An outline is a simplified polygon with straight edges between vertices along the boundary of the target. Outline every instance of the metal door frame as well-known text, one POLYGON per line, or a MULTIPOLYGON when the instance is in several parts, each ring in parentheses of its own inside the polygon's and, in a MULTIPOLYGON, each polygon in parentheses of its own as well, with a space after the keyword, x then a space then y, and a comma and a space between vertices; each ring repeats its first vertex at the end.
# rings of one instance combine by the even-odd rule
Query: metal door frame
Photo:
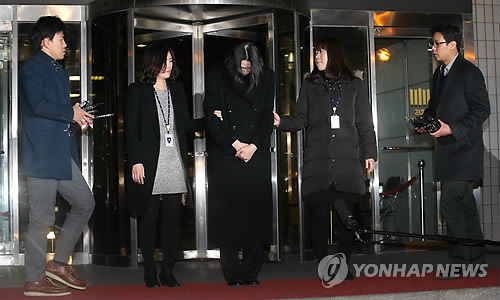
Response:
MULTIPOLYGON (((18 158, 18 138, 19 122, 18 117, 19 109, 18 86, 19 64, 18 37, 19 23, 24 22, 36 22, 41 15, 57 15, 65 22, 72 22, 79 23, 81 32, 80 41, 81 48, 80 55, 80 87, 81 99, 87 99, 88 92, 87 87, 87 70, 88 66, 87 61, 87 24, 85 20, 87 10, 86 6, 67 5, 63 6, 59 5, 0 5, 2 21, 10 21, 12 25, 11 80, 11 97, 9 117, 10 123, 8 147, 9 167, 9 199, 11 211, 10 224, 11 228, 12 254, 0 256, 0 265, 24 265, 24 253, 20 253, 19 201, 18 158)), ((90 263, 90 238, 88 226, 83 231, 83 252, 75 252, 72 256, 72 264, 86 264, 90 263)), ((92 176, 89 167, 89 144, 87 135, 82 135, 81 156, 82 154, 82 174, 89 184, 92 176)))
MULTIPOLYGON (((462 26, 464 38, 464 56, 474 63, 474 48, 472 14, 458 14, 401 12, 389 11, 373 11, 345 10, 341 11, 329 9, 312 9, 310 19, 311 28, 310 35, 311 47, 314 41, 312 28, 316 26, 347 27, 366 27, 368 31, 368 73, 369 88, 376 138, 378 144, 378 126, 377 101, 375 55, 375 37, 411 37, 429 35, 429 24, 450 23, 462 26)), ((379 187, 379 168, 377 162, 370 184, 372 219, 372 229, 381 230, 380 218, 379 187)), ((301 262, 304 253, 303 232, 303 217, 301 217, 300 252, 301 262)), ((442 222, 439 212, 438 215, 438 231, 442 233, 442 222)), ((373 249, 376 253, 381 251, 380 245, 376 244, 373 249)), ((437 194, 438 200, 438 213, 440 192, 438 188, 437 194)), ((299 138, 298 151, 302 146, 302 142, 299 138)), ((303 166, 299 164, 299 175, 303 166)), ((312 66, 313 58, 311 53, 310 61, 312 66)), ((302 203, 301 195, 298 203, 302 203)), ((373 238, 379 240, 381 236, 373 238)), ((480 197, 477 202, 480 203, 480 197)))

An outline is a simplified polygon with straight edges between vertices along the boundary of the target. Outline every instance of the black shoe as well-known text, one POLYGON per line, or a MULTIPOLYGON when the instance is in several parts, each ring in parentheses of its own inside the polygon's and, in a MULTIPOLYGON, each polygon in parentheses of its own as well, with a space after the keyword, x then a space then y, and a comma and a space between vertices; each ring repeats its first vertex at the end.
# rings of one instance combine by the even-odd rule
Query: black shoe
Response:
POLYGON ((162 270, 159 275, 160 279, 161 285, 165 285, 171 288, 175 287, 179 287, 180 285, 171 271, 170 272, 164 271, 162 270))
POLYGON ((249 280, 245 280, 244 283, 245 285, 250 286, 259 286, 260 284, 260 282, 256 279, 251 279, 249 280))
POLYGON ((145 266, 144 277, 144 281, 147 288, 158 288, 160 287, 160 283, 158 280, 157 274, 156 272, 156 268, 146 268, 145 266))
POLYGON ((240 287, 244 285, 245 283, 244 281, 240 280, 235 280, 233 281, 228 281, 227 285, 230 287, 240 287))
POLYGON ((350 216, 344 221, 344 223, 345 227, 351 232, 355 239, 356 240, 364 244, 368 244, 367 243, 361 236, 361 230, 359 225, 357 221, 354 217, 350 216))

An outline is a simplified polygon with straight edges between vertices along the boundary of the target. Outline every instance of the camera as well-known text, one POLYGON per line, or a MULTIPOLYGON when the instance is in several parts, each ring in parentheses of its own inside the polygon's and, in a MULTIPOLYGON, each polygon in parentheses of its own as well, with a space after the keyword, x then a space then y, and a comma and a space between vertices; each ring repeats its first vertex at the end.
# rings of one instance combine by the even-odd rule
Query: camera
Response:
POLYGON ((84 102, 80 103, 79 107, 85 111, 89 113, 93 114, 98 112, 97 108, 100 106, 102 106, 103 103, 92 104, 87 101, 82 101, 84 102))
POLYGON ((103 105, 103 103, 92 104, 87 101, 82 101, 84 102, 80 103, 79 107, 88 113, 92 114, 94 115, 94 119, 111 117, 115 115, 114 113, 108 114, 100 114, 98 108, 99 107, 103 105))
POLYGON ((432 133, 436 132, 440 129, 441 125, 437 119, 433 117, 428 115, 424 115, 424 116, 417 117, 409 120, 411 121, 411 122, 414 127, 420 127, 424 128, 427 132, 432 133))

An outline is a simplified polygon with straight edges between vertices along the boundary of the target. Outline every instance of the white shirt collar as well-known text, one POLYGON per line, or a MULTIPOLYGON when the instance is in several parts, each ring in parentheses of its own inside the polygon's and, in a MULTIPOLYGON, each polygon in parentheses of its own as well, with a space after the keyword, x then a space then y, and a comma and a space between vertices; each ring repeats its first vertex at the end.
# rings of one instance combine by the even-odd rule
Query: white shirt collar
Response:
POLYGON ((448 65, 444 66, 444 64, 441 65, 441 70, 444 74, 442 75, 447 76, 451 69, 455 61, 458 56, 458 52, 457 54, 448 65))

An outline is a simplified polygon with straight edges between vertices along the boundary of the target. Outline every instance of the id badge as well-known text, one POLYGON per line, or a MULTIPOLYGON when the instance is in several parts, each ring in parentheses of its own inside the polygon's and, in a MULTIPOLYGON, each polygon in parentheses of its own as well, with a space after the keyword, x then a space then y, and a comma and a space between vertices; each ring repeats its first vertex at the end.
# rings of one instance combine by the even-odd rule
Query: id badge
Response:
POLYGON ((337 115, 332 115, 331 118, 331 129, 340 129, 340 117, 337 115))
POLYGON ((173 147, 173 135, 171 134, 165 134, 165 143, 167 147, 173 147))

